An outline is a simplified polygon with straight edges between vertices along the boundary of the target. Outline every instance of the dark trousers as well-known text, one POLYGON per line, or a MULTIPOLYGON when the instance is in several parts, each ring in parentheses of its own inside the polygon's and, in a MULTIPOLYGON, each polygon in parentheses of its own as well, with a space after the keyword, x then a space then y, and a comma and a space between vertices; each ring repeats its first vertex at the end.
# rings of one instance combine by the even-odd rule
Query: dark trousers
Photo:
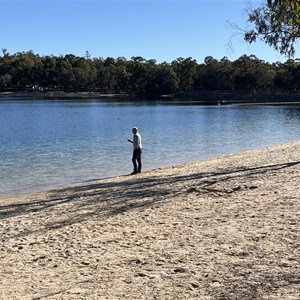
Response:
POLYGON ((140 149, 135 149, 133 152, 132 160, 134 168, 134 172, 139 172, 140 174, 142 167, 141 158, 142 150, 140 149))

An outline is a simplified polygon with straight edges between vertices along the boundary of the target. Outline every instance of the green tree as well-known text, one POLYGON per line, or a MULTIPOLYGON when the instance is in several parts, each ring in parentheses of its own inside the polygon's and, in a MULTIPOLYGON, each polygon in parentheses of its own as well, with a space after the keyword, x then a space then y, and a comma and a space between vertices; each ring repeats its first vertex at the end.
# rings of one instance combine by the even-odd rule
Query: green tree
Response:
POLYGON ((117 71, 115 59, 111 57, 109 57, 105 59, 104 63, 104 67, 102 76, 102 86, 105 92, 106 91, 113 91, 117 90, 117 80, 116 75, 117 71))
POLYGON ((94 67, 90 58, 84 59, 86 58, 81 57, 76 59, 74 66, 73 64, 73 69, 76 87, 77 90, 86 90, 91 91, 89 90, 93 89, 96 76, 96 71, 94 67))
POLYGON ((285 62, 286 63, 279 63, 277 67, 277 71, 274 80, 275 86, 280 90, 292 90, 299 89, 300 65, 295 61, 291 59, 290 59, 285 62))
POLYGON ((223 57, 220 61, 218 65, 218 89, 223 90, 232 90, 234 89, 233 78, 234 71, 233 64, 227 57, 223 57))
POLYGON ((300 24, 300 5, 299 1, 295 0, 268 0, 267 3, 269 7, 274 9, 279 8, 278 12, 276 16, 277 21, 279 22, 283 19, 284 15, 288 10, 289 14, 290 23, 299 24, 300 24))
POLYGON ((258 38, 281 53, 290 57, 295 55, 295 44, 300 36, 300 5, 299 1, 291 0, 267 0, 267 3, 255 9, 250 9, 248 13, 248 21, 253 24, 253 28, 244 33, 244 39, 250 43, 255 42, 258 38))
POLYGON ((160 64, 159 68, 156 75, 156 80, 159 87, 158 93, 159 95, 172 94, 178 91, 179 85, 179 79, 176 73, 170 64, 168 64, 164 62, 164 63, 160 64))
POLYGON ((10 57, 11 57, 8 52, 7 49, 2 49, 3 56, 1 57, 0 58, 0 89, 3 89, 11 87, 12 77, 10 70, 11 72, 11 63, 10 65, 11 60, 10 57))
POLYGON ((56 66, 57 78, 57 82, 59 89, 63 90, 68 91, 72 90, 73 91, 77 89, 75 85, 75 78, 73 70, 73 64, 76 56, 72 55, 68 54, 68 55, 58 57, 57 60, 56 66))
POLYGON ((128 84, 130 76, 129 71, 128 73, 127 66, 128 62, 127 62, 126 58, 122 57, 118 57, 115 62, 116 70, 115 74, 116 78, 116 92, 127 92, 128 90, 128 84))
POLYGON ((146 91, 147 80, 146 68, 145 59, 139 56, 140 57, 132 57, 128 64, 128 69, 127 69, 130 75, 129 78, 128 84, 129 92, 139 95, 145 95, 146 91))
POLYGON ((234 63, 234 70, 235 68, 234 79, 235 89, 238 90, 252 91, 256 91, 258 87, 260 77, 260 73, 259 75, 257 67, 261 64, 257 57, 253 55, 247 56, 248 55, 244 55, 237 59, 234 63))
POLYGON ((190 57, 185 59, 181 57, 172 62, 171 64, 174 70, 177 74, 177 76, 179 80, 179 87, 180 91, 187 92, 191 92, 193 89, 197 66, 196 60, 195 60, 190 57))
POLYGON ((53 56, 46 56, 42 58, 43 69, 42 70, 42 75, 39 82, 40 82, 41 87, 45 88, 49 88, 51 89, 55 88, 59 85, 58 80, 59 75, 57 69, 57 59, 53 56))
POLYGON ((39 86, 39 80, 41 76, 42 64, 41 60, 39 56, 34 54, 31 50, 27 52, 19 52, 13 55, 10 60, 10 65, 9 67, 12 78, 12 86, 19 88, 33 88, 39 86))
POLYGON ((217 68, 218 61, 211 56, 207 56, 204 60, 204 64, 200 65, 198 65, 196 69, 195 76, 194 85, 196 89, 203 90, 213 90, 217 89, 217 80, 218 82, 217 75, 217 68))

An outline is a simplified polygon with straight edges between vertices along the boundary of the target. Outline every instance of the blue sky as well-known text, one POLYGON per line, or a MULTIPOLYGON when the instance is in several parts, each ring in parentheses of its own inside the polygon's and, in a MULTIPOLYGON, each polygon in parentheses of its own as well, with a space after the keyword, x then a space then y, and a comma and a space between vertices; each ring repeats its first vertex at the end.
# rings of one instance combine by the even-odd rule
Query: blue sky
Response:
POLYGON ((128 59, 134 56, 141 56, 146 59, 154 59, 159 63, 164 61, 171 62, 180 57, 186 58, 191 57, 201 64, 206 56, 212 56, 218 60, 226 56, 232 61, 244 54, 252 55, 269 62, 284 61, 288 59, 261 42, 250 45, 243 41, 242 36, 233 36, 237 33, 227 22, 233 23, 242 28, 247 28, 247 16, 245 10, 249 2, 257 5, 262 1, 249 0, 77 0, 37 0, 33 1, 21 0, 0 0, 1 9, 0 38, 0 47, 7 49, 10 54, 32 50, 35 54, 44 55, 60 55, 71 54, 82 56, 88 51, 92 57, 124 57, 128 59))

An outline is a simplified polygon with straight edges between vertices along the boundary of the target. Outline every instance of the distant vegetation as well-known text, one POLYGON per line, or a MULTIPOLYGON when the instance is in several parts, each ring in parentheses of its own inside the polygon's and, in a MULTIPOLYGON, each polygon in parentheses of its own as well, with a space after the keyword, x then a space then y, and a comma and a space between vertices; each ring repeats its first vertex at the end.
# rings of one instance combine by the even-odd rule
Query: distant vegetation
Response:
POLYGON ((84 57, 80 57, 70 54, 63 56, 39 56, 31 51, 9 54, 6 49, 2 49, 2 54, 0 58, 0 91, 64 91, 69 92, 92 91, 102 93, 123 93, 147 97, 170 94, 185 94, 202 91, 210 91, 253 92, 300 91, 300 60, 289 59, 285 62, 269 63, 262 60, 253 55, 244 55, 235 61, 231 61, 226 57, 218 61, 210 56, 206 57, 204 62, 200 63, 191 58, 179 58, 169 63, 157 63, 155 59, 146 60, 141 56, 133 57, 129 60, 122 57, 114 58, 91 58, 88 51, 84 57))

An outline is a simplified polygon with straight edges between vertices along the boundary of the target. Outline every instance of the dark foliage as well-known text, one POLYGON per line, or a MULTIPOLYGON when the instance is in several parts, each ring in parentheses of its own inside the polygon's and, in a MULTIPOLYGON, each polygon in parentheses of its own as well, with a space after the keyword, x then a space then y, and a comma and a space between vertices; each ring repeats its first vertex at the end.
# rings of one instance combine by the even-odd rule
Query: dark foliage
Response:
POLYGON ((129 60, 121 57, 117 58, 90 58, 90 56, 80 57, 70 54, 63 56, 39 56, 31 51, 9 54, 6 49, 2 49, 3 54, 0 58, 0 91, 47 91, 52 90, 72 92, 87 91, 93 91, 101 93, 124 93, 142 96, 151 96, 180 93, 190 93, 194 91, 209 91, 213 90, 234 91, 268 91, 289 90, 296 91, 300 89, 300 64, 298 60, 288 60, 284 63, 270 63, 263 61, 252 55, 244 55, 235 61, 231 61, 225 57, 219 61, 210 56, 206 57, 204 62, 199 64, 193 58, 179 58, 170 63, 158 63, 154 60, 146 60, 141 57, 133 57, 129 60))
POLYGON ((250 9, 248 13, 248 22, 253 25, 253 28, 247 31, 244 35, 245 40, 250 43, 255 42, 258 38, 270 46, 281 53, 289 57, 293 57, 295 53, 295 46, 296 42, 300 37, 300 5, 299 1, 291 0, 268 0, 266 4, 254 9, 250 9))

